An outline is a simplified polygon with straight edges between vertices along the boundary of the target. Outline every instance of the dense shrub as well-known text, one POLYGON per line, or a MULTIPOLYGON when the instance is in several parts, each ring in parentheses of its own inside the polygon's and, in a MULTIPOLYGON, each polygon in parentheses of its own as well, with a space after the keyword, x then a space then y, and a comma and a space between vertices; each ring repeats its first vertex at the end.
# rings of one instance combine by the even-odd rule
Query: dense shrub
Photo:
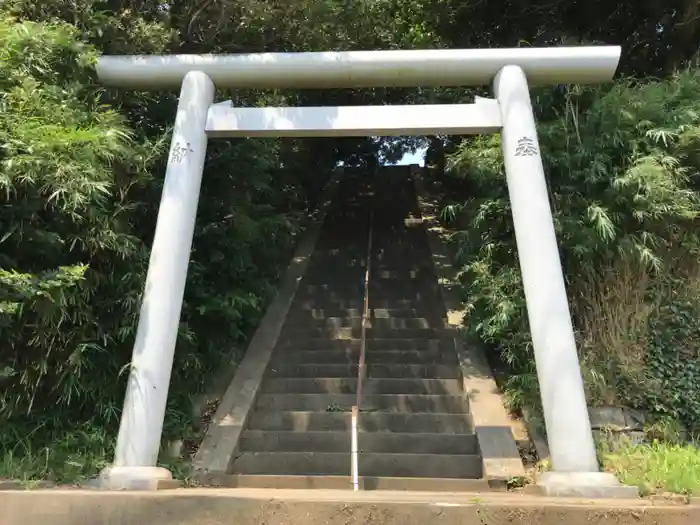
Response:
MULTIPOLYGON (((109 457, 124 391, 125 367, 129 363, 160 188, 167 134, 146 137, 133 131, 121 115, 103 104, 91 77, 96 51, 78 40, 75 29, 65 23, 18 23, 0 21, 0 227, 2 247, 0 256, 0 455, 5 460, 0 475, 72 476, 94 470, 109 457)), ((281 264, 289 257, 305 202, 295 181, 280 170, 280 141, 239 141, 212 146, 202 191, 203 206, 198 219, 172 382, 166 438, 182 433, 191 419, 190 397, 200 390, 205 376, 221 364, 221 357, 247 336, 255 325, 273 288, 281 264), (246 169, 231 170, 231 162, 246 169)))

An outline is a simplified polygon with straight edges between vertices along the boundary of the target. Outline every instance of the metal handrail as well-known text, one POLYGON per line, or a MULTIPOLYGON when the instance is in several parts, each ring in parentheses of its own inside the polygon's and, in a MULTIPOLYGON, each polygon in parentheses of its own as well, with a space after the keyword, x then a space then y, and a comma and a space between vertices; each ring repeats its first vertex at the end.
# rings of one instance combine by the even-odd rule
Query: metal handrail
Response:
POLYGON ((366 330, 369 317, 369 283, 371 267, 372 244, 373 238, 374 210, 371 210, 370 217, 366 263, 366 268, 364 282, 364 292, 363 311, 361 321, 361 329, 360 352, 358 367, 358 373, 355 404, 352 408, 351 417, 351 471, 353 488, 354 492, 359 490, 359 471, 358 448, 358 423, 362 392, 362 383, 365 377, 366 371, 366 362, 365 358, 366 350, 366 330))

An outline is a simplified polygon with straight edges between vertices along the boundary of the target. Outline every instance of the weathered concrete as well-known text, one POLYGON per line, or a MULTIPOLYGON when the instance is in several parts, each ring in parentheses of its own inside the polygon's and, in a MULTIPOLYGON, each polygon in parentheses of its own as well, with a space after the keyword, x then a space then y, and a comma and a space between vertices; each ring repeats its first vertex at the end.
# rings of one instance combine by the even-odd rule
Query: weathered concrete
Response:
MULTIPOLYGON (((421 365, 426 364, 457 365, 457 358, 455 352, 447 353, 432 349, 426 350, 377 350, 366 356, 367 363, 375 364, 399 364, 407 362, 421 365)), ((279 364, 283 362, 294 363, 341 364, 350 364, 357 363, 359 359, 359 349, 331 350, 294 350, 273 356, 273 363, 279 364)))
POLYGON ((354 493, 346 490, 312 491, 308 490, 212 489, 183 489, 163 492, 108 492, 73 490, 13 491, 0 492, 0 517, 3 525, 144 525, 317 525, 351 525, 355 524, 400 525, 562 525, 689 525, 700 523, 700 505, 664 504, 650 501, 588 500, 569 498, 546 498, 523 495, 486 493, 466 494, 372 491, 354 493))
POLYGON ((640 495, 638 487, 622 485, 615 475, 603 472, 544 472, 537 481, 537 487, 545 496, 574 496, 590 498, 636 498, 640 495))
MULTIPOLYGON (((380 432, 372 433, 362 432, 358 435, 359 449, 364 453, 392 453, 398 451, 422 454, 477 454, 478 450, 475 435, 471 434, 409 433, 380 432)), ((313 451, 346 453, 350 448, 351 435, 346 431, 308 431, 304 432, 282 431, 264 431, 249 430, 243 433, 242 448, 252 452, 271 452, 277 450, 296 452, 313 451)))
MULTIPOLYGON (((472 426, 470 416, 466 414, 429 414, 393 413, 365 412, 358 422, 359 431, 374 432, 421 433, 427 430, 438 433, 470 434, 472 426)), ((350 431, 350 412, 311 412, 297 411, 295 412, 255 412, 250 419, 250 428, 257 430, 280 431, 350 431)))
POLYGON ((429 200, 421 175, 421 169, 415 165, 411 167, 418 196, 423 223, 426 229, 434 263, 438 275, 447 316, 446 328, 453 338, 460 364, 464 389, 469 398, 471 413, 483 460, 483 471, 486 479, 497 481, 507 481, 511 479, 525 476, 525 470, 511 429, 512 421, 504 406, 504 400, 483 353, 476 347, 465 348, 458 331, 462 324, 463 311, 460 299, 456 292, 457 278, 446 247, 440 235, 441 228, 437 219, 437 210, 434 203, 429 200))
POLYGON ((550 453, 543 427, 543 425, 538 425, 535 417, 527 407, 522 407, 522 413, 523 421, 526 426, 529 437, 535 449, 538 459, 541 461, 550 459, 550 453))
MULTIPOLYGON (((438 365, 387 364, 372 363, 367 366, 369 377, 378 378, 401 378, 454 379, 459 377, 459 370, 452 366, 438 365)), ((296 365, 292 363, 283 363, 269 371, 270 377, 301 377, 314 378, 353 377, 357 375, 357 364, 352 365, 338 364, 326 364, 296 365)))
MULTIPOLYGON (((359 484, 365 491, 423 491, 457 493, 489 492, 494 491, 484 479, 457 478, 427 478, 383 477, 359 476, 359 484)), ((250 488, 318 490, 350 490, 352 486, 352 478, 348 476, 304 476, 282 475, 230 475, 218 478, 216 486, 236 488, 250 488)))
MULTIPOLYGON (((450 396, 435 394, 367 394, 363 393, 362 406, 365 411, 378 411, 386 413, 407 412, 460 414, 466 411, 466 405, 462 395, 450 396)), ((356 400, 356 396, 352 394, 307 394, 289 393, 282 396, 275 394, 259 394, 255 407, 259 410, 282 411, 325 411, 329 405, 333 405, 336 410, 350 411, 356 400)))
MULTIPOLYGON (((423 478, 447 478, 476 479, 481 478, 481 461, 479 456, 466 454, 421 454, 410 451, 406 453, 369 453, 362 451, 359 455, 360 472, 367 476, 423 478)), ((324 476, 322 475, 350 476, 350 464, 348 451, 335 453, 313 452, 242 452, 232 467, 232 474, 277 475, 324 476)))
POLYGON ((310 257, 314 250, 328 209, 338 186, 339 174, 334 174, 323 195, 319 209, 305 237, 300 243, 291 264, 287 270, 281 289, 258 327, 250 343, 245 357, 241 363, 215 414, 212 422, 193 460, 193 467, 202 477, 210 473, 225 473, 230 465, 249 414, 255 402, 261 382, 299 283, 305 273, 310 257))
MULTIPOLYGON (((363 383, 363 392, 367 394, 394 394, 398 393, 417 394, 431 394, 458 395, 463 392, 459 381, 455 379, 422 379, 400 378, 367 378, 363 383)), ((357 390, 357 381, 353 378, 283 378, 266 380, 265 386, 266 392, 282 394, 289 391, 303 393, 354 394, 357 390)))

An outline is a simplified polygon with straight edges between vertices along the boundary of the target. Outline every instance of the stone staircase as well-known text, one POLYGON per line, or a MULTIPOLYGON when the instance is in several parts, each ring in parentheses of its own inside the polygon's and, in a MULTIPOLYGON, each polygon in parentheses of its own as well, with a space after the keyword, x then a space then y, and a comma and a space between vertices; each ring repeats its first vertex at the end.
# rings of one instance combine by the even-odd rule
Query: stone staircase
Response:
POLYGON ((421 221, 414 186, 407 169, 384 169, 378 177, 349 172, 343 177, 304 277, 296 293, 225 480, 227 487, 351 489, 351 408, 356 402, 369 231, 373 227, 369 288, 369 323, 366 335, 367 375, 363 381, 358 429, 360 483, 364 489, 477 491, 489 488, 482 475, 482 460, 461 378, 454 342, 445 335, 445 313, 425 231, 421 221))

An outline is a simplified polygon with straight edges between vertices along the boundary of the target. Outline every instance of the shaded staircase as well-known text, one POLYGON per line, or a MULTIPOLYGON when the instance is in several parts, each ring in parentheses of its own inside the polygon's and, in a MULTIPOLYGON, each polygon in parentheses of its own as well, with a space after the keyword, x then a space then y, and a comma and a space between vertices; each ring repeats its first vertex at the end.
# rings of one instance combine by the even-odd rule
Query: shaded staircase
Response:
POLYGON ((454 343, 445 333, 445 312, 425 231, 409 171, 405 168, 383 169, 377 177, 359 173, 345 173, 305 275, 294 298, 227 477, 226 485, 241 487, 294 488, 351 488, 351 408, 356 403, 369 232, 373 228, 369 285, 369 322, 366 334, 366 377, 363 381, 358 430, 360 480, 364 489, 447 490, 462 491, 487 489, 489 484, 482 477, 482 462, 463 387, 454 343))

